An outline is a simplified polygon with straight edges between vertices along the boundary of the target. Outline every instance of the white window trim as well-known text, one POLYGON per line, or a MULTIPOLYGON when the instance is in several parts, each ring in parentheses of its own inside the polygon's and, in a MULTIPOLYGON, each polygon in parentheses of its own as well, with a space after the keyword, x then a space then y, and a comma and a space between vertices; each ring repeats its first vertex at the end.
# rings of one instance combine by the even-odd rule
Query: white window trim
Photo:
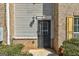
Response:
POLYGON ((79 33, 79 32, 73 32, 75 33, 79 33))

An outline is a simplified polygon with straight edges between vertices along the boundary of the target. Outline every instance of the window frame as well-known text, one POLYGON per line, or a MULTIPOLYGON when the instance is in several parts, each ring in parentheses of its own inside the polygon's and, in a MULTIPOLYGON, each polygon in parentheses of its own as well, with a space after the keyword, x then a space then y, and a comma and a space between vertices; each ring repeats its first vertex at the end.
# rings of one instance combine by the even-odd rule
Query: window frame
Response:
POLYGON ((79 25, 78 23, 79 19, 79 16, 74 16, 74 20, 73 25, 74 26, 73 29, 73 34, 74 38, 79 38, 79 27, 78 29, 79 25), (77 27, 76 31, 74 30, 75 28, 76 25, 77 27), (76 17, 77 19, 75 19, 76 17), (76 24, 75 21, 76 20, 76 24))
POLYGON ((74 27, 73 28, 76 26, 77 26, 77 30, 73 32, 75 33, 79 33, 78 28, 79 30, 78 26, 79 26, 78 22, 79 20, 79 16, 74 16, 74 20, 75 22, 76 19, 75 18, 77 18, 77 23, 77 24, 74 23, 74 27))

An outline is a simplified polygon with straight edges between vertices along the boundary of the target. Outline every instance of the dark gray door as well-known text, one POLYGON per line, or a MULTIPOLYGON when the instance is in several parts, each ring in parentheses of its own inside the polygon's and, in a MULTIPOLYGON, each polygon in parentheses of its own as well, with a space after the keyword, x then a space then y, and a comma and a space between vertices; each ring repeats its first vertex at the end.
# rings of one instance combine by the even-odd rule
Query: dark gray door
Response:
POLYGON ((41 48, 50 48, 51 46, 51 33, 50 30, 51 32, 50 27, 51 27, 50 24, 51 24, 50 20, 38 20, 38 47, 41 48))

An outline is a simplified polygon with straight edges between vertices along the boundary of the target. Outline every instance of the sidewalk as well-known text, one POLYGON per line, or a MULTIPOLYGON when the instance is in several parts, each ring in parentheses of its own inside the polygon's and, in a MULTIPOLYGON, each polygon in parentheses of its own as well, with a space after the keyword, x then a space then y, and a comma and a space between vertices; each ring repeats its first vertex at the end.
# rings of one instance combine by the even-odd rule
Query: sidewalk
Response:
POLYGON ((34 55, 32 56, 59 56, 51 49, 32 49, 28 51, 34 55))

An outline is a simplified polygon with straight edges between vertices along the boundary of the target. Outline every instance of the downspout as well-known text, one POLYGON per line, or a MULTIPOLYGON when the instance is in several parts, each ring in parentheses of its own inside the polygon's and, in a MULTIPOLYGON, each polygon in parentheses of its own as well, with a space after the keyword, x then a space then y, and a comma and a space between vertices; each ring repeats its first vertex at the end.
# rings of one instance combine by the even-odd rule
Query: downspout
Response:
POLYGON ((9 3, 6 3, 6 20, 7 32, 7 45, 10 45, 10 18, 9 15, 10 17, 9 12, 9 3))

